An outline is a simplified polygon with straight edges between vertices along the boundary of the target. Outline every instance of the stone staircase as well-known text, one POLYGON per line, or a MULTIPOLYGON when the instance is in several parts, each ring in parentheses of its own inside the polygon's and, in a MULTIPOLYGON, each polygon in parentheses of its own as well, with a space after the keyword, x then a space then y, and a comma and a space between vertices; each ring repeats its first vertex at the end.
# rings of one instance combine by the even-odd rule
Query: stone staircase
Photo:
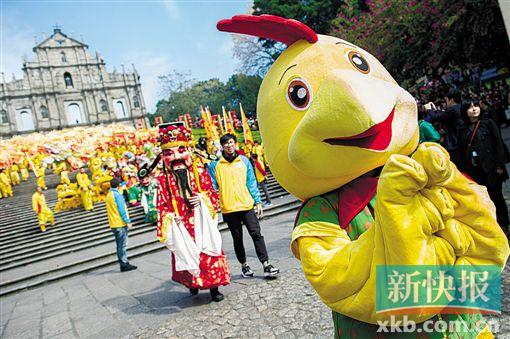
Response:
MULTIPOLYGON (((48 226, 45 233, 40 232, 36 214, 32 211, 31 198, 36 186, 36 181, 32 173, 30 179, 14 187, 14 196, 0 200, 0 269, 0 296, 6 295, 95 269, 117 263, 114 238, 108 227, 105 203, 96 204, 93 211, 86 211, 80 208, 55 213, 55 226, 48 226)), ((165 247, 155 238, 155 226, 144 221, 144 214, 142 206, 128 207, 134 228, 129 232, 128 255, 130 259, 161 250, 165 247)), ((265 210, 265 219, 299 208, 300 202, 291 196, 269 174, 268 187, 274 205, 265 210)), ((53 210, 57 200, 55 188, 59 181, 58 175, 46 175, 48 190, 44 192, 48 206, 53 210)), ((219 229, 223 231, 227 228, 220 215, 219 229)))

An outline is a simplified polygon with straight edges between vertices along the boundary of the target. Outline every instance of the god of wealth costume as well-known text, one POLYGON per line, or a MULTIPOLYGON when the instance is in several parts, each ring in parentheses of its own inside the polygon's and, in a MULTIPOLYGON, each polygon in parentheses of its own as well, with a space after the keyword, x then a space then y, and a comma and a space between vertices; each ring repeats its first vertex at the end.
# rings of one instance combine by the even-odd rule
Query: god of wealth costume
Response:
MULTIPOLYGON (((437 144, 425 143, 418 146, 419 135, 416 104, 412 96, 399 86, 377 59, 362 49, 342 39, 317 34, 307 26, 297 21, 269 15, 241 15, 219 22, 217 26, 220 31, 248 34, 279 41, 288 46, 272 66, 261 84, 257 106, 258 120, 268 162, 274 176, 285 189, 303 201, 292 235, 291 250, 301 262, 305 276, 325 304, 332 309, 336 338, 379 338, 377 321, 402 320, 403 314, 376 313, 376 266, 381 265, 494 265, 503 269, 509 253, 508 241, 494 218, 494 205, 489 200, 486 190, 464 177, 450 161, 447 152, 437 144)), ((420 325, 427 320, 447 319, 462 322, 477 330, 471 333, 449 328, 443 332, 423 333, 405 333, 397 337, 447 337, 452 338, 493 337, 479 322, 483 320, 480 314, 443 314, 423 308, 417 314, 408 314, 408 319, 420 325)))
POLYGON ((158 214, 157 237, 162 242, 172 251, 172 280, 182 284, 190 289, 191 294, 196 294, 201 289, 210 289, 213 300, 218 301, 223 300, 223 295, 218 292, 218 286, 230 284, 230 275, 225 256, 221 248, 221 236, 217 228, 217 211, 219 207, 218 197, 207 172, 198 160, 192 161, 192 142, 191 131, 183 126, 169 125, 159 125, 159 139, 161 144, 162 152, 151 166, 144 165, 137 174, 142 178, 155 168, 161 158, 163 162, 163 170, 157 178, 157 204, 158 214), (190 202, 190 197, 200 195, 200 204, 193 208, 190 202))
POLYGON ((41 231, 44 232, 46 231, 46 222, 50 222, 52 226, 54 223, 54 215, 47 205, 43 193, 38 191, 33 194, 32 199, 32 205, 33 209, 37 214, 40 227, 41 231))
POLYGON ((87 173, 80 171, 76 176, 77 183, 80 189, 82 202, 84 209, 88 211, 93 210, 94 206, 93 207, 92 192, 92 183, 89 178, 87 174, 87 173))

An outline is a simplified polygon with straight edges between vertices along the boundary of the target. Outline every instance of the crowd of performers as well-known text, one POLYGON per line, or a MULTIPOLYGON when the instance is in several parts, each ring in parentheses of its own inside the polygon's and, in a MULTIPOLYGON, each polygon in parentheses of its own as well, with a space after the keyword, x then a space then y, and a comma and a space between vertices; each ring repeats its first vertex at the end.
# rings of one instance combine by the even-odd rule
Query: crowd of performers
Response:
MULTIPOLYGON (((47 188, 44 175, 50 171, 59 176, 60 182, 57 187, 57 202, 54 210, 59 211, 81 207, 85 210, 92 211, 96 202, 106 201, 109 223, 116 238, 119 261, 122 271, 137 269, 127 261, 126 247, 128 230, 132 227, 126 205, 135 206, 142 205, 146 215, 145 222, 155 224, 157 238, 172 251, 172 279, 188 288, 193 296, 200 290, 210 290, 212 300, 220 301, 224 298, 217 288, 230 283, 230 275, 218 228, 218 214, 225 208, 213 181, 207 167, 223 156, 218 140, 212 140, 202 137, 194 142, 191 130, 179 123, 169 123, 152 129, 136 130, 124 126, 114 125, 100 128, 82 128, 52 133, 44 136, 40 135, 10 139, 9 154, 5 143, 1 144, 1 185, 2 197, 12 197, 12 186, 31 179, 28 170, 32 170, 37 181, 37 188, 32 197, 33 210, 37 213, 41 231, 45 232, 47 223, 55 224, 54 214, 46 202, 44 192, 47 188)), ((266 167, 263 147, 257 142, 249 142, 242 145, 235 145, 236 152, 250 160, 253 169, 252 176, 266 194, 266 205, 271 203, 265 182, 266 178, 266 167)), ((266 254, 262 261, 266 275, 274 276, 280 272, 269 264, 266 254)), ((249 208, 262 208, 255 183, 256 198, 251 200, 249 208)), ((263 238, 259 233, 259 240, 265 249, 263 238)), ((250 268, 243 260, 243 270, 250 268)), ((247 179, 245 174, 240 177, 241 181, 247 179)), ((248 191, 246 186, 239 191, 248 191)))
MULTIPOLYGON (((119 190, 126 198, 129 205, 134 206, 142 205, 146 216, 146 222, 154 224, 157 220, 156 196, 157 176, 164 166, 160 163, 149 176, 140 180, 137 175, 138 170, 146 163, 152 163, 160 151, 157 128, 138 130, 122 125, 110 125, 101 127, 79 128, 61 131, 55 131, 45 135, 39 134, 15 138, 0 142, 0 198, 8 198, 13 196, 13 187, 24 181, 35 179, 38 188, 32 198, 33 208, 38 216, 41 231, 46 231, 46 223, 53 223, 53 213, 47 205, 43 191, 47 189, 45 177, 47 173, 53 173, 59 176, 60 182, 56 188, 57 198, 55 212, 78 208, 90 211, 94 209, 94 204, 104 201, 110 189, 110 181, 117 177, 121 182, 119 190)), ((207 165, 213 158, 221 153, 218 142, 201 137, 193 145, 194 161, 207 165)), ((262 146, 257 141, 240 146, 241 152, 258 157, 253 164, 257 171, 257 176, 265 190, 264 152, 262 146)), ((270 202, 269 196, 266 192, 266 201, 270 202)))

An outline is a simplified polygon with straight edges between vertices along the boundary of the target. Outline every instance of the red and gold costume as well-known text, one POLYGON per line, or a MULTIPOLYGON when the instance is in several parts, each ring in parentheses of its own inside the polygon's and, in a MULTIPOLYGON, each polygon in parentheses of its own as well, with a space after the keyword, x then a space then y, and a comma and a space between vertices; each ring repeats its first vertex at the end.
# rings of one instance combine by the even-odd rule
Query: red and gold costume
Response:
MULTIPOLYGON (((195 242, 195 225, 194 210, 188 199, 192 196, 200 195, 214 219, 219 208, 219 201, 217 193, 214 189, 209 175, 199 160, 192 161, 192 142, 190 130, 182 126, 172 126, 160 129, 160 140, 163 151, 164 170, 157 176, 157 201, 158 217, 157 236, 160 241, 165 242, 165 234, 168 227, 172 227, 172 220, 180 220, 191 237, 195 242), (180 164, 181 176, 187 177, 187 185, 183 186, 173 168, 175 163, 180 164)), ((230 274, 225 255, 221 249, 221 254, 216 256, 210 255, 203 252, 199 253, 199 271, 198 275, 193 275, 187 270, 176 270, 176 255, 172 251, 172 280, 182 284, 191 289, 211 289, 230 283, 230 274)))

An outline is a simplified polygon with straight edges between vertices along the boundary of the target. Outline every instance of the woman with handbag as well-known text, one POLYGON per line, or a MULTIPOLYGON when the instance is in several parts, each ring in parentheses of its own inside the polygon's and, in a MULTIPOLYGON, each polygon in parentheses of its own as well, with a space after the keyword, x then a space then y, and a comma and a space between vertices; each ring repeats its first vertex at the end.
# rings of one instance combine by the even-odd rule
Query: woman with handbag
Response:
POLYGON ((505 165, 504 143, 501 136, 499 129, 494 121, 488 118, 483 118, 479 104, 473 100, 469 100, 462 103, 460 113, 464 124, 459 131, 459 148, 461 152, 461 160, 460 169, 471 177, 478 184, 486 186, 490 197, 496 206, 497 220, 500 226, 508 236, 508 228, 510 223, 508 215, 508 209, 502 193, 502 183, 509 178, 505 165))

